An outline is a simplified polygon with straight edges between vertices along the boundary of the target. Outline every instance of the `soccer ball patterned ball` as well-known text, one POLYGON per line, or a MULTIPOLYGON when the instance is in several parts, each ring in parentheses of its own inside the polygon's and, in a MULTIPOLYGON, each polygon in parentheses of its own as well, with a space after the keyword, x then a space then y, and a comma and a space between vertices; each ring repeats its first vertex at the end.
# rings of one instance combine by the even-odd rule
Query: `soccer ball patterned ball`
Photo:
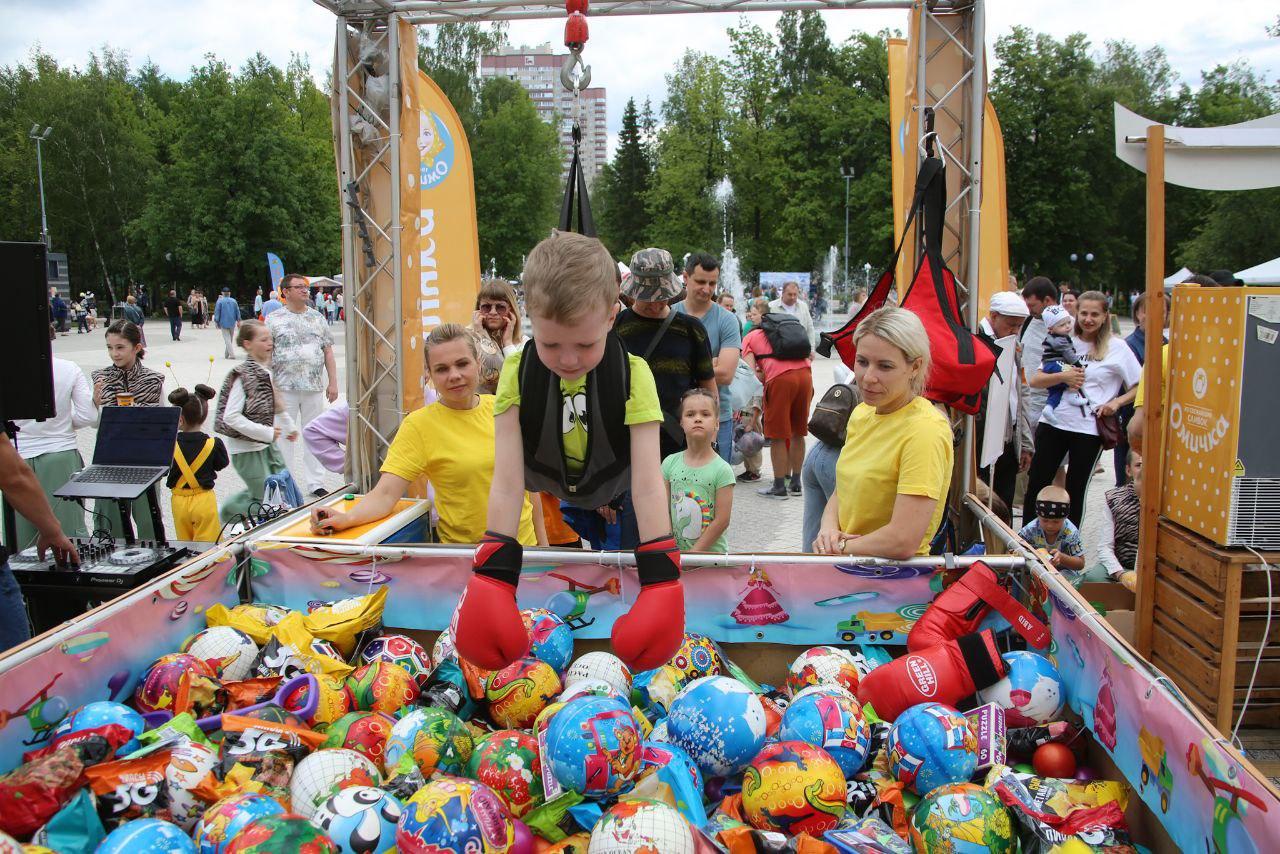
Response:
POLYGON ((694 854, 696 847, 689 824, 678 810, 660 801, 629 799, 617 804, 604 813, 592 831, 588 854, 633 854, 637 852, 661 852, 665 854, 694 854))
POLYGON ((346 678, 345 689, 349 699, 350 708, 354 710, 394 713, 418 698, 418 686, 408 672, 402 668, 384 661, 375 661, 359 668, 346 678))
POLYGON ((285 810, 275 799, 261 794, 251 793, 241 793, 228 796, 216 802, 207 809, 197 825, 194 837, 200 854, 224 854, 231 839, 252 822, 268 816, 284 814, 285 810))
POLYGON ((411 710, 393 726, 386 744, 385 764, 388 769, 398 768, 406 755, 428 778, 437 771, 449 774, 461 774, 472 754, 473 740, 469 729, 460 719, 445 709, 426 707, 411 710))
POLYGON ((598 651, 585 654, 571 664, 563 679, 565 688, 571 687, 577 682, 587 679, 600 679, 610 684, 624 697, 629 697, 632 684, 632 675, 630 669, 618 658, 610 653, 598 651))
POLYGON ((758 697, 739 681, 725 676, 713 676, 695 680, 676 696, 667 719, 668 734, 671 741, 686 750, 706 776, 729 776, 741 769, 758 753, 765 740, 766 721, 763 707, 758 697))
POLYGON ((779 736, 784 740, 801 741, 822 748, 837 762, 847 779, 860 772, 866 761, 870 745, 870 727, 857 704, 841 692, 809 694, 789 704, 783 715, 779 736))
POLYGON ((787 690, 793 697, 805 688, 814 685, 838 685, 856 696, 860 677, 859 669, 852 655, 845 650, 832 646, 817 646, 804 651, 792 662, 786 682, 787 690))
POLYGON ((431 658, 427 652, 418 642, 407 636, 396 634, 376 636, 366 644, 360 654, 359 659, 362 664, 369 664, 379 660, 394 664, 406 670, 420 688, 424 686, 432 668, 431 658))
POLYGON ((529 655, 545 662, 553 667, 558 674, 563 673, 572 659, 573 647, 573 638, 571 630, 560 616, 544 608, 521 610, 521 616, 529 632, 531 645, 529 655))
POLYGON ((963 839, 967 850, 1004 854, 1018 850, 1010 814, 996 797, 981 786, 965 782, 941 786, 930 793, 913 810, 910 825, 911 842, 916 851, 946 851, 963 839))
POLYGON ((836 762, 822 749, 800 741, 782 741, 767 746, 752 760, 745 773, 742 786, 742 800, 744 812, 749 822, 758 829, 782 832, 792 837, 802 832, 819 837, 826 831, 835 828, 845 813, 846 779, 836 762))
POLYGON ((1046 657, 1025 651, 1013 651, 1001 655, 1010 670, 1005 678, 979 692, 980 703, 994 702, 1005 709, 1006 724, 1010 727, 1026 727, 1046 724, 1058 720, 1066 697, 1065 683, 1056 667, 1046 657))
POLYGON ((253 664, 259 653, 259 648, 245 632, 230 626, 215 626, 203 630, 189 638, 181 647, 181 652, 195 656, 210 666, 218 678, 227 681, 239 681, 249 678, 253 664))
POLYGON ((290 781, 290 794, 293 811, 309 819, 318 807, 337 791, 355 785, 377 785, 382 782, 382 776, 376 765, 361 753, 347 748, 331 748, 319 750, 304 758, 295 768, 290 781))
POLYGON ((357 751, 382 768, 384 762, 385 746, 393 727, 397 722, 393 716, 379 712, 353 712, 345 715, 325 729, 327 737, 320 748, 347 748, 357 751))
POLYGON ((317 638, 313 638, 309 645, 311 650, 314 654, 345 662, 345 658, 337 647, 330 641, 317 638))
POLYGON ((536 739, 529 733, 513 729, 495 731, 476 744, 467 767, 467 776, 485 784, 503 801, 514 817, 520 818, 540 803, 543 798, 542 768, 536 739))
POLYGON ((342 854, 380 854, 394 848, 397 825, 403 811, 402 803, 393 795, 375 787, 356 786, 342 790, 325 801, 311 817, 311 823, 327 834, 342 854))
POLYGON ((519 729, 528 728, 547 704, 554 700, 561 689, 561 682, 556 670, 550 664, 536 658, 525 658, 516 661, 504 668, 489 675, 486 681, 486 697, 489 703, 489 713, 493 721, 501 727, 519 729))
POLYGON ((232 839, 224 849, 225 854, 338 854, 339 848, 319 829, 300 816, 289 814, 261 818, 249 824, 232 839))
POLYGON ((901 782, 923 797, 941 785, 968 781, 977 770, 977 740, 963 715, 953 708, 939 703, 925 703, 910 707, 899 715, 890 730, 886 745, 891 773, 901 782))
POLYGON ((499 798, 481 783, 443 775, 431 781, 410 798, 399 821, 396 837, 397 851, 402 854, 504 854, 513 846, 515 833, 513 820, 499 798))
POLYGON ((556 712, 547 725, 543 758, 556 780, 565 788, 591 798, 600 798, 616 794, 628 787, 637 775, 640 767, 640 736, 638 726, 628 706, 622 701, 605 697, 587 696, 574 699, 556 712))

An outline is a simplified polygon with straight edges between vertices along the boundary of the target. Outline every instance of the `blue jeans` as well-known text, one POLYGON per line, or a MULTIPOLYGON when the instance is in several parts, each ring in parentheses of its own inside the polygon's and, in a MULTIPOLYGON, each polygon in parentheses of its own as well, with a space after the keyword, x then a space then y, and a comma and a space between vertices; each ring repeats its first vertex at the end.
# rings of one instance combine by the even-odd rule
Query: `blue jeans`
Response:
POLYGON ((21 589, 13 575, 6 559, 0 566, 0 653, 29 640, 31 636, 25 604, 21 589))
POLYGON ((823 513, 836 488, 836 467, 842 448, 819 441, 808 452, 802 468, 802 482, 804 505, 801 552, 812 552, 813 542, 820 531, 823 513))
POLYGON ((717 452, 722 459, 726 462, 731 462, 731 458, 734 440, 733 422, 731 417, 727 419, 720 421, 716 441, 717 452))
POLYGON ((639 543, 637 518, 628 492, 620 497, 621 508, 617 513, 617 521, 612 524, 606 523, 596 510, 583 509, 562 501, 561 511, 566 523, 583 539, 589 541, 593 549, 604 551, 618 551, 633 550, 639 543))
POLYGON ((176 317, 172 316, 168 318, 171 332, 172 340, 179 340, 182 326, 182 320, 180 316, 176 317))

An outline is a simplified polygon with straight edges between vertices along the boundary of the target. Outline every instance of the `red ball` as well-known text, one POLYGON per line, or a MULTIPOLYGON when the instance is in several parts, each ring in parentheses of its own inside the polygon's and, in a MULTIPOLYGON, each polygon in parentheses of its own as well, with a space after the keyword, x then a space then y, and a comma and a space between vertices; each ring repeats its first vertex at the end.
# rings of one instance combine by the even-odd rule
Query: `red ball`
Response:
POLYGON ((1062 778, 1073 778, 1077 770, 1077 762, 1075 756, 1069 747, 1061 743, 1051 742, 1042 745, 1036 749, 1033 756, 1032 764, 1036 774, 1043 777, 1062 778))

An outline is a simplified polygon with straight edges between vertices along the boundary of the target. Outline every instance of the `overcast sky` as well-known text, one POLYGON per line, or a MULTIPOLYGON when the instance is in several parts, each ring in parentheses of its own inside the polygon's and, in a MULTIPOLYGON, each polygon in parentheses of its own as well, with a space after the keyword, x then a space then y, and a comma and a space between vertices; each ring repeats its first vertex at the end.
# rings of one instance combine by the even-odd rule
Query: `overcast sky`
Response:
MULTIPOLYGON (((258 0, 251 4, 209 0, 0 0, 0 66, 24 60, 37 44, 64 64, 83 64, 89 52, 106 45, 127 51, 135 66, 150 58, 168 75, 184 79, 208 52, 237 65, 257 51, 283 66, 292 53, 306 54, 320 82, 333 53, 334 17, 309 0, 258 0)), ((1084 31, 1098 48, 1110 39, 1129 39, 1142 48, 1162 44, 1179 74, 1195 86, 1200 70, 1245 57, 1272 82, 1280 75, 1280 39, 1268 38, 1263 27, 1276 19, 1277 5, 1260 0, 1162 0, 1153 3, 1136 0, 988 0, 988 43, 1020 24, 1061 37, 1073 31, 1084 31)), ((650 97, 657 108, 665 91, 665 74, 688 47, 724 56, 728 53, 727 29, 739 20, 734 14, 694 15, 592 19, 586 58, 593 68, 593 85, 608 88, 610 134, 616 133, 626 99, 650 97)), ((832 40, 841 41, 857 30, 906 29, 906 11, 836 11, 824 13, 832 40)), ((563 43, 563 19, 511 23, 508 36, 513 44, 563 43)), ((771 31, 778 15, 761 13, 749 17, 771 31)))

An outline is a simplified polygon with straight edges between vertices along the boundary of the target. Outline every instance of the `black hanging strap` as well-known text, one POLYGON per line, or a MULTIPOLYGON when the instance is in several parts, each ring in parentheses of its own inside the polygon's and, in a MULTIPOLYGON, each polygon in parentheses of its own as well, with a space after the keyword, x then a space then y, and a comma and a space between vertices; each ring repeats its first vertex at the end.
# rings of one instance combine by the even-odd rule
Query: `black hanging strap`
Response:
POLYGON ((597 236, 587 189, 585 172, 583 168, 580 153, 581 131, 579 124, 575 121, 572 132, 573 144, 573 151, 560 213, 559 230, 578 233, 591 237, 597 236))

